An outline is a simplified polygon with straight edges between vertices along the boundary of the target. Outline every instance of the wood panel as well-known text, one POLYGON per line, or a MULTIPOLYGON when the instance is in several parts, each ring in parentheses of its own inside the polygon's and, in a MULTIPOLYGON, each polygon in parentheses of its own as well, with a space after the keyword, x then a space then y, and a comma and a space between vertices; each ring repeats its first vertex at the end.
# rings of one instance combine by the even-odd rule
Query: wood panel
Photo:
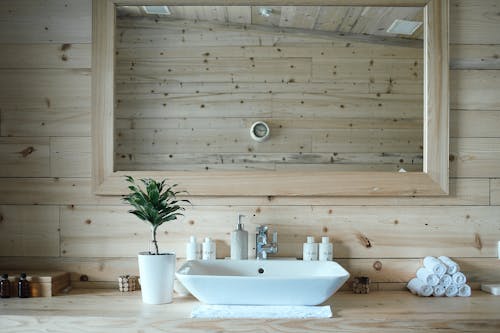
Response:
POLYGON ((167 80, 183 82, 224 82, 259 82, 263 83, 268 82, 272 83, 287 82, 309 82, 311 78, 311 59, 305 58, 249 58, 220 58, 212 60, 197 58, 167 58, 163 60, 159 59, 149 60, 136 59, 126 62, 118 62, 116 66, 117 75, 127 75, 131 81, 135 80, 135 76, 149 78, 154 77, 156 81, 167 80))
POLYGON ((30 137, 22 138, 8 138, 0 137, 0 177, 45 177, 49 175, 50 156, 49 149, 49 143, 48 138, 30 137))
POLYGON ((91 171, 91 141, 89 137, 52 137, 50 141, 51 152, 50 156, 51 170, 50 177, 90 177, 91 171))
POLYGON ((37 205, 42 204, 63 205, 80 204, 115 203, 119 202, 119 198, 114 197, 94 196, 91 191, 91 186, 90 179, 86 178, 0 178, 0 203, 17 205, 28 204, 37 205))
POLYGON ((500 205, 500 179, 491 179, 490 182, 490 190, 491 192, 490 197, 491 195, 490 204, 493 205, 500 205))
POLYGON ((450 22, 450 42, 458 44, 500 44, 500 37, 498 33, 498 27, 500 23, 500 16, 498 16, 498 0, 484 0, 480 1, 466 0, 452 0, 450 8, 450 14, 453 19, 450 22))
POLYGON ((290 153, 250 153, 242 154, 220 153, 216 155, 208 153, 197 153, 164 154, 152 153, 116 154, 115 165, 117 170, 145 170, 149 169, 160 170, 184 170, 188 168, 202 170, 206 170, 215 168, 226 170, 242 168, 268 168, 293 167, 297 169, 304 168, 311 170, 340 170, 347 171, 354 168, 360 168, 360 164, 365 164, 367 168, 379 171, 387 170, 398 171, 399 167, 403 167, 408 171, 421 170, 422 158, 421 153, 393 154, 385 153, 304 153, 300 154, 290 153))
POLYGON ((2 106, 2 112, 24 110, 43 110, 67 108, 90 108, 90 71, 87 69, 68 69, 64 70, 40 69, 22 69, 12 70, 2 70, 2 74, 0 77, 0 102, 2 106))
POLYGON ((17 206, 0 206, 0 232, 2 235, 2 242, 0 242, 0 256, 15 256, 19 257, 26 256, 59 256, 59 208, 56 206, 32 206, 21 205, 17 206))
POLYGON ((461 177, 500 177, 500 141, 496 138, 458 138, 450 140, 450 175, 461 177))
POLYGON ((498 93, 498 86, 500 86, 500 75, 498 70, 450 70, 450 108, 462 110, 500 110, 500 96, 498 93))
MULTIPOLYGON (((49 258, 33 257, 25 257, 22 262, 17 261, 13 262, 10 257, 0 257, 0 269, 23 270, 27 265, 34 270, 68 271, 71 275, 72 286, 78 283, 79 287, 86 287, 80 279, 84 274, 88 279, 88 283, 112 282, 111 288, 115 286, 117 276, 127 274, 138 274, 138 265, 136 257, 116 258, 107 258, 101 257, 93 258, 53 257, 49 258)), ((350 272, 352 276, 369 276, 373 284, 402 284, 414 277, 417 269, 422 266, 421 258, 413 258, 396 259, 388 258, 377 258, 357 259, 352 258, 348 259, 334 259, 350 272)), ((483 282, 496 282, 500 276, 495 267, 497 263, 497 258, 462 258, 452 257, 460 266, 469 282, 476 285, 483 282)), ((177 268, 186 260, 178 258, 177 263, 177 268)))
MULTIPOLYGON (((229 235, 236 211, 249 216, 245 224, 249 231, 261 224, 271 224, 279 234, 280 256, 301 257, 304 235, 330 236, 335 245, 335 258, 391 258, 421 257, 438 253, 451 256, 468 257, 492 257, 496 255, 496 245, 500 232, 494 225, 495 215, 500 214, 500 207, 467 207, 450 210, 445 207, 346 207, 342 206, 334 207, 311 206, 301 207, 260 207, 194 206, 187 210, 183 219, 166 225, 160 232, 159 241, 164 250, 174 250, 181 259, 185 251, 186 235, 195 235, 199 238, 207 236, 217 240, 218 258, 229 256, 229 235)), ((87 206, 62 208, 61 225, 62 255, 73 257, 124 257, 140 251, 147 247, 149 236, 145 225, 127 212, 126 207, 87 206), (106 241, 107 235, 113 233, 113 241, 106 241)))
POLYGON ((7 0, 0 3, 0 14, 3 18, 0 22, 0 43, 90 43, 91 39, 91 0, 52 0, 48 2, 32 0, 26 1, 7 0))
POLYGON ((0 54, 0 68, 5 69, 12 69, 19 68, 23 69, 30 68, 36 69, 71 68, 91 68, 90 62, 91 44, 72 44, 70 43, 56 44, 32 43, 34 44, 3 44, 0 54))
POLYGON ((500 110, 496 111, 478 111, 456 110, 452 110, 450 113, 450 136, 456 138, 498 138, 500 126, 500 110))
MULTIPOLYGON (((90 136, 91 131, 90 124, 90 107, 80 108, 66 108, 39 110, 36 106, 34 111, 23 111, 25 109, 17 109, 17 105, 13 110, 4 111, 0 111, 0 133, 2 136, 19 137, 30 136, 57 137, 90 136)), ((21 108, 22 102, 17 104, 21 108)))
POLYGON ((475 44, 471 45, 453 44, 450 47, 450 69, 475 69, 500 70, 500 45, 479 45, 475 44))
MULTIPOLYGON (((362 205, 373 206, 384 205, 396 206, 400 205, 429 206, 451 205, 458 206, 483 206, 489 204, 489 184, 488 179, 450 179, 450 196, 442 197, 406 197, 392 198, 360 197, 356 198, 344 197, 326 197, 302 198, 265 196, 267 197, 201 197, 191 198, 196 205, 213 205, 217 206, 224 205, 255 206, 287 206, 332 205, 355 206, 362 205)), ((77 178, 0 178, 0 204, 11 204, 78 205, 115 205, 120 204, 122 198, 114 196, 97 196, 92 194, 89 179, 77 178)))
MULTIPOLYGON (((148 42, 140 47, 126 47, 122 45, 115 55, 118 61, 125 61, 131 59, 155 59, 167 57, 172 58, 198 58, 210 60, 214 60, 218 57, 235 58, 246 58, 259 56, 266 58, 297 58, 312 57, 319 60, 333 57, 342 58, 358 57, 370 59, 370 58, 391 59, 417 59, 421 60, 423 56, 422 52, 417 52, 415 47, 388 45, 384 44, 383 48, 379 43, 375 48, 372 42, 368 39, 364 41, 350 40, 346 38, 340 41, 334 42, 327 40, 319 40, 313 44, 308 44, 306 48, 299 45, 275 46, 267 46, 263 45, 255 46, 224 46, 220 45, 212 46, 174 47, 159 47, 148 42)), ((486 46, 478 45, 484 53, 490 47, 494 50, 492 46, 486 46)))

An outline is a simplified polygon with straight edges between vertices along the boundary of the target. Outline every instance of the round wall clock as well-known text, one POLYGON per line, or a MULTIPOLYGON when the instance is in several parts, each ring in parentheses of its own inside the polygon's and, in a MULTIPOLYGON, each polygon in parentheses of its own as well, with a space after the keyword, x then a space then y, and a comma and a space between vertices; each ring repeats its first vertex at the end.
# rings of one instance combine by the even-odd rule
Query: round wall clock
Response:
POLYGON ((256 121, 251 127, 250 132, 252 139, 258 142, 262 142, 266 140, 269 136, 270 135, 270 131, 269 127, 265 122, 261 121, 256 121))

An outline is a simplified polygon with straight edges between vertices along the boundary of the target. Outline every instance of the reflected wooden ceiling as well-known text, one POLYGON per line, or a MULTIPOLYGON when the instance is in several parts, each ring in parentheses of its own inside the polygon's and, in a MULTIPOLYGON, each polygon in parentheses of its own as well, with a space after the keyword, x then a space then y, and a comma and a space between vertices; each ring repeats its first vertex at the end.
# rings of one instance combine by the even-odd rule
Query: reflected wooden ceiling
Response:
MULTIPOLYGON (((421 25, 412 36, 391 34, 386 31, 396 19, 415 21, 422 21, 423 11, 422 7, 357 7, 335 6, 167 6, 172 15, 164 16, 165 18, 217 22, 224 24, 237 24, 270 26, 282 28, 292 28, 323 31, 393 37, 400 37, 416 39, 423 39, 423 29, 421 25), (263 8, 268 10, 268 16, 261 14, 263 8)), ((148 16, 141 6, 123 6, 117 8, 117 16, 148 16)))

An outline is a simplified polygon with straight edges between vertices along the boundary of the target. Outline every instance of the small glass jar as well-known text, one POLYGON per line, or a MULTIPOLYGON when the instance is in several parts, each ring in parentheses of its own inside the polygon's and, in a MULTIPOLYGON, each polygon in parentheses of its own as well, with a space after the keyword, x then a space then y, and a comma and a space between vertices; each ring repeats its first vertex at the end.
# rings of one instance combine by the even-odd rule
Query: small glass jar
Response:
POLYGON ((0 278, 0 298, 9 298, 11 293, 10 281, 8 279, 8 274, 3 274, 0 278))
POLYGON ((22 298, 26 298, 30 297, 30 285, 26 277, 26 273, 21 273, 20 278, 18 284, 18 297, 22 298))

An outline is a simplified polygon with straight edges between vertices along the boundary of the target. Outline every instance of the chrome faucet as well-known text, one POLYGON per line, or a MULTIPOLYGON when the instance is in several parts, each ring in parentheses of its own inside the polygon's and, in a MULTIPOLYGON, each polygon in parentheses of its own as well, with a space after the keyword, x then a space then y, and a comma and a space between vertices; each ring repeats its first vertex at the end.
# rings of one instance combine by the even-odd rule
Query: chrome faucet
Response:
POLYGON ((268 229, 268 225, 262 225, 257 227, 256 240, 256 258, 262 260, 267 259, 267 254, 275 254, 278 252, 278 248, 277 231, 273 232, 272 238, 272 242, 269 242, 268 229))

